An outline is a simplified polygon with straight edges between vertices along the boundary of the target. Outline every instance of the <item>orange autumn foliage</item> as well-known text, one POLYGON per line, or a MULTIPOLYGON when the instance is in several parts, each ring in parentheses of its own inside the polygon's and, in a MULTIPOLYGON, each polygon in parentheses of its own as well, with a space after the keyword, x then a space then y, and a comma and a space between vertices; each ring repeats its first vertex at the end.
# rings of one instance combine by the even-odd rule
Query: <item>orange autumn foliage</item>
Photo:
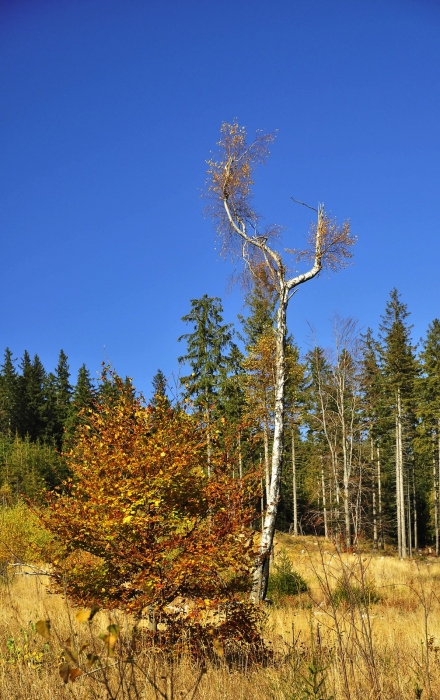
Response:
POLYGON ((66 456, 71 475, 60 492, 47 495, 47 508, 40 512, 44 524, 56 537, 60 547, 52 563, 55 579, 74 602, 109 608, 120 607, 139 615, 146 606, 161 610, 178 596, 193 600, 224 601, 247 589, 255 555, 251 525, 255 515, 255 480, 251 475, 241 480, 229 478, 221 469, 221 453, 210 480, 206 474, 206 436, 195 415, 160 404, 153 408, 134 395, 133 388, 112 373, 115 391, 86 414, 78 428, 75 442, 66 456))

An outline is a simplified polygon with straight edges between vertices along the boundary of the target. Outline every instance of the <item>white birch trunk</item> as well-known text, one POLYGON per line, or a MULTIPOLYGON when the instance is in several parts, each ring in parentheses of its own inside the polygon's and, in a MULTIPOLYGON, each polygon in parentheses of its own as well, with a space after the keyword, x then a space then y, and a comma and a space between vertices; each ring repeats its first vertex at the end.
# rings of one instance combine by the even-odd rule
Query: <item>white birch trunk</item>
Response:
POLYGON ((275 369, 276 373, 274 419, 274 430, 272 452, 272 460, 269 490, 260 548, 260 561, 255 570, 251 595, 253 600, 264 600, 267 590, 269 571, 269 559, 273 544, 277 511, 280 494, 281 474, 283 450, 284 416, 285 357, 285 341, 287 333, 286 318, 286 312, 288 300, 288 289, 283 287, 279 302, 277 313, 276 342, 276 354, 275 369))
POLYGON ((271 476, 270 471, 269 448, 269 429, 267 420, 265 418, 264 423, 263 431, 264 447, 265 471, 266 500, 266 502, 269 503, 270 491, 270 486, 271 476))
POLYGON ((255 601, 263 600, 266 594, 269 574, 269 560, 273 543, 280 491, 283 450, 285 374, 285 345, 287 333, 286 315, 288 303, 294 289, 315 277, 322 270, 322 260, 324 253, 322 247, 325 228, 324 207, 320 205, 318 211, 318 218, 315 237, 315 250, 313 266, 306 272, 286 281, 286 270, 280 254, 267 245, 267 238, 248 235, 245 221, 234 217, 228 205, 229 196, 226 185, 233 162, 233 157, 225 164, 225 184, 223 192, 223 203, 227 218, 232 230, 241 237, 243 246, 254 246, 259 249, 269 271, 276 281, 278 296, 275 335, 276 339, 274 425, 269 496, 265 513, 259 555, 254 571, 251 594, 251 599, 255 601))
POLYGON ((297 491, 296 468, 295 438, 294 428, 292 425, 291 447, 292 469, 292 488, 293 510, 293 532, 296 537, 298 534, 298 521, 297 498, 297 491))

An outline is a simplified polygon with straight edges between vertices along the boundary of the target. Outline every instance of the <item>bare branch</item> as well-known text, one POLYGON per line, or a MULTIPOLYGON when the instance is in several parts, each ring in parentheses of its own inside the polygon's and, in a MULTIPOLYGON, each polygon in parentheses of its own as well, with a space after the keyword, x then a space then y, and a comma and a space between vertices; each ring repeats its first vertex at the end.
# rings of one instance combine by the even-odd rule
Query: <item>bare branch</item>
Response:
POLYGON ((304 206, 318 213, 318 209, 315 208, 301 201, 296 199, 292 196, 291 197, 291 198, 294 202, 304 206))

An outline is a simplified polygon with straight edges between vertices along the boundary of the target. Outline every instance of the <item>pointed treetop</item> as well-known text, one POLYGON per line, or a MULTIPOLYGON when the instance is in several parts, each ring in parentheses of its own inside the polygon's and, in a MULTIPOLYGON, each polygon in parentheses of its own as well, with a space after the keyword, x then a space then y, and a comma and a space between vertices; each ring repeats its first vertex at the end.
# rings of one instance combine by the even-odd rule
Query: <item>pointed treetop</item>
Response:
POLYGON ((150 405, 154 408, 158 407, 159 405, 163 407, 170 407, 171 404, 167 395, 167 380, 164 374, 161 369, 158 369, 152 380, 153 389, 153 393, 150 405))

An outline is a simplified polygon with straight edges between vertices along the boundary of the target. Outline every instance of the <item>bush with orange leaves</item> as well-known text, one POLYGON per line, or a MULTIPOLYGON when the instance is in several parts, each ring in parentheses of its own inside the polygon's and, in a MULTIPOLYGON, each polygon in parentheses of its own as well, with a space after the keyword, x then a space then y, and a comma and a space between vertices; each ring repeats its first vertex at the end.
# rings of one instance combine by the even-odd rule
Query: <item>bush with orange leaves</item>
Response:
POLYGON ((112 609, 120 608, 139 616, 146 607, 160 614, 177 596, 192 600, 202 607, 235 599, 248 589, 250 575, 256 555, 252 526, 255 517, 256 479, 251 475, 241 480, 231 478, 222 471, 222 455, 215 456, 211 479, 206 476, 206 435, 196 416, 164 404, 153 407, 134 395, 133 387, 112 373, 111 382, 114 390, 84 415, 77 431, 75 442, 66 456, 71 475, 60 490, 47 496, 47 507, 39 513, 45 527, 55 535, 58 545, 52 564, 54 579, 75 603, 112 609))

